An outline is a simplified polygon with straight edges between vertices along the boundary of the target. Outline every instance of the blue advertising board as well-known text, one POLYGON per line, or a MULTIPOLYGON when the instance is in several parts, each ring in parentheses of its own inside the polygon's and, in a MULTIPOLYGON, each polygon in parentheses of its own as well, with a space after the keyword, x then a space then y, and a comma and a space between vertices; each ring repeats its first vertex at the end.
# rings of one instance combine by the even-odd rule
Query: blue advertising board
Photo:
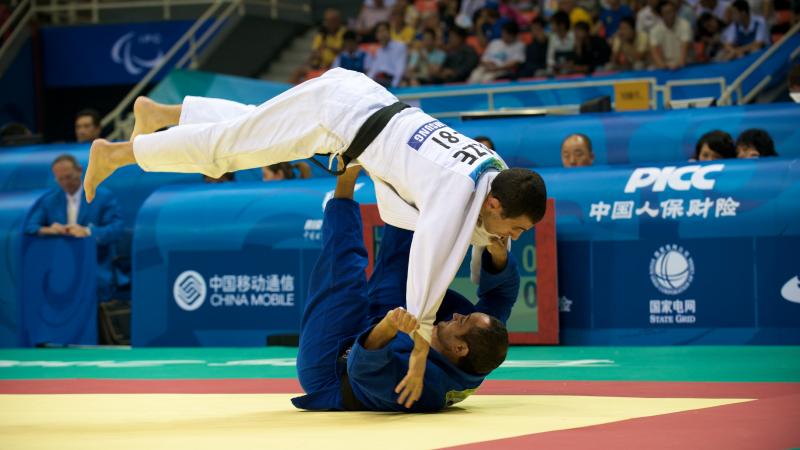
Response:
MULTIPOLYGON (((67 87, 135 84, 154 67, 160 64, 166 54, 170 49, 192 25, 195 21, 161 21, 157 22, 76 26, 57 26, 43 27, 41 31, 43 52, 44 83, 48 87, 67 87)), ((187 52, 189 47, 187 43, 155 78, 154 82, 164 77, 177 60, 187 52)), ((211 22, 206 22, 199 29, 198 36, 210 26, 211 22)))

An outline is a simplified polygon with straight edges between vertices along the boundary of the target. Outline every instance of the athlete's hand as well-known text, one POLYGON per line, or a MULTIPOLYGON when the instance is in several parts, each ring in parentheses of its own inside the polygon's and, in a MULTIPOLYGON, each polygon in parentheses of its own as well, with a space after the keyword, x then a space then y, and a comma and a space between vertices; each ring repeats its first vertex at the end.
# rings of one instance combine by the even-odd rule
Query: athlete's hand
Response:
POLYGON ((409 368, 406 375, 395 388, 395 393, 399 394, 397 402, 409 409, 421 396, 424 385, 424 377, 428 353, 430 346, 418 333, 414 335, 414 347, 409 358, 409 368))
POLYGON ((492 236, 490 244, 486 247, 491 256, 493 264, 496 270, 501 271, 505 268, 508 260, 508 237, 503 238, 493 237, 492 236))
POLYGON ((389 324, 398 331, 404 332, 409 335, 419 328, 419 324, 416 318, 402 307, 399 307, 392 310, 387 314, 386 318, 389 324))

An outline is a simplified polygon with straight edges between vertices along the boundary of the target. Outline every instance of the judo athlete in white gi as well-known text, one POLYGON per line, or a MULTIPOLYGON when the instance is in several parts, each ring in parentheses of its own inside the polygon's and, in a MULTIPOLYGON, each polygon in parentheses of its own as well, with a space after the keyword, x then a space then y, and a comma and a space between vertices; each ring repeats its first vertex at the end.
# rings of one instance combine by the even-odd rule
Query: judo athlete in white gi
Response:
POLYGON ((420 321, 407 375, 396 389, 410 394, 412 400, 419 398, 436 312, 469 247, 473 244, 472 273, 475 282, 480 272, 480 255, 492 239, 517 238, 543 217, 546 203, 545 184, 539 175, 527 169, 510 169, 494 151, 463 135, 416 108, 394 109, 388 122, 374 127, 373 116, 399 104, 397 97, 361 73, 336 68, 315 79, 307 81, 256 107, 223 100, 187 96, 181 105, 161 105, 143 97, 134 106, 136 125, 130 142, 114 143, 99 139, 93 143, 84 184, 87 201, 93 200, 97 186, 119 167, 137 163, 144 171, 199 173, 215 178, 225 173, 307 158, 316 154, 343 155, 363 139, 362 125, 381 131, 367 142, 354 161, 366 170, 374 182, 379 212, 384 222, 403 229, 415 231, 411 247, 407 283, 407 310, 420 321))

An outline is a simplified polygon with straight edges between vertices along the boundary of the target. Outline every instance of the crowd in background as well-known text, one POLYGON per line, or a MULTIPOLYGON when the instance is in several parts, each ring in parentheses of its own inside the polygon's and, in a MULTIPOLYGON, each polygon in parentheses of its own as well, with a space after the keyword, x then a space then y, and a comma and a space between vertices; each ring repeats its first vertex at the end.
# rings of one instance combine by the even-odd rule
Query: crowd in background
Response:
POLYGON ((322 26, 315 38, 308 63, 296 71, 292 81, 299 82, 319 75, 329 68, 341 67, 362 72, 387 87, 463 82, 478 83, 504 79, 591 74, 596 72, 650 69, 678 69, 688 64, 726 61, 741 57, 771 44, 800 19, 800 0, 460 0, 365 0, 358 16, 346 22, 338 10, 330 9, 325 12, 322 26))

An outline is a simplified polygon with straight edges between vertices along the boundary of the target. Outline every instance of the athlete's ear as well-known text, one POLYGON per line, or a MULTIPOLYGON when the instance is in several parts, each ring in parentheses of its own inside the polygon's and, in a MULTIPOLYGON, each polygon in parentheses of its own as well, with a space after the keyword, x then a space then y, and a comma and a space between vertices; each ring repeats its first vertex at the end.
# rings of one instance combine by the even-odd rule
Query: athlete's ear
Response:
POLYGON ((486 207, 491 211, 497 213, 502 213, 502 206, 500 202, 496 197, 489 193, 486 200, 486 207))
POLYGON ((458 341, 452 348, 453 352, 459 359, 465 357, 469 352, 469 348, 465 341, 459 340, 458 341))

